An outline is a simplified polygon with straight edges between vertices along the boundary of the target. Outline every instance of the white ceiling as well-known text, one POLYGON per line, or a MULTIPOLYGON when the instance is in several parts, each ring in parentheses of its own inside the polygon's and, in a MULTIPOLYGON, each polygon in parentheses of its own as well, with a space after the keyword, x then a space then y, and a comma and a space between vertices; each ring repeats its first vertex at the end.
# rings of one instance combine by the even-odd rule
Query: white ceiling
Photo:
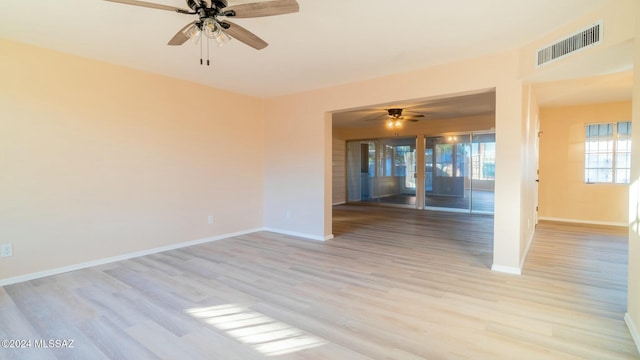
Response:
MULTIPOLYGON (((199 65, 200 47, 189 43, 179 47, 166 46, 167 41, 194 16, 97 0, 67 0, 45 1, 0 0, 0 37, 151 72, 188 80, 231 91, 261 97, 268 97, 316 89, 386 75, 517 48, 570 21, 605 4, 607 0, 464 0, 299 0, 300 13, 263 18, 233 20, 260 36, 271 45, 259 52, 237 41, 233 41, 221 48, 211 47, 212 66, 199 65)), ((186 8, 184 0, 154 0, 158 3, 186 8)), ((228 0, 230 5, 253 1, 228 0)))
POLYGON ((536 92, 538 102, 547 107, 588 104, 631 100, 632 96, 633 80, 633 71, 625 71, 623 72, 589 77, 538 83, 534 85, 536 92))

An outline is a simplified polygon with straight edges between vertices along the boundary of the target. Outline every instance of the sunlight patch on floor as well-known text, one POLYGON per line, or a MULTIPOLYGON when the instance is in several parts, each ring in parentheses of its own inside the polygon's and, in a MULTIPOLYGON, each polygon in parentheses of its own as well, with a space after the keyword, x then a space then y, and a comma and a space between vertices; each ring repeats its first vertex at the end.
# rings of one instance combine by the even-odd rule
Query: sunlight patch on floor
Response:
POLYGON ((217 306, 187 309, 186 313, 224 332, 235 339, 245 344, 251 345, 257 351, 268 356, 282 355, 316 347, 326 344, 325 340, 307 333, 295 327, 275 320, 264 315, 235 304, 227 304, 217 306))

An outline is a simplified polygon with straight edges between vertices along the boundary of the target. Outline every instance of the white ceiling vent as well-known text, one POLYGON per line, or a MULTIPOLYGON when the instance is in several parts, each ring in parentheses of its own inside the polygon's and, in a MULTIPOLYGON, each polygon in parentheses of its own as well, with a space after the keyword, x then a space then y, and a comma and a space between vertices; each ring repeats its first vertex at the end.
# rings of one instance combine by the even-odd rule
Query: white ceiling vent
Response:
POLYGON ((537 66, 541 66, 558 59, 562 58, 579 50, 596 45, 602 41, 602 29, 603 31, 602 20, 592 25, 559 41, 548 46, 542 48, 537 51, 537 66))

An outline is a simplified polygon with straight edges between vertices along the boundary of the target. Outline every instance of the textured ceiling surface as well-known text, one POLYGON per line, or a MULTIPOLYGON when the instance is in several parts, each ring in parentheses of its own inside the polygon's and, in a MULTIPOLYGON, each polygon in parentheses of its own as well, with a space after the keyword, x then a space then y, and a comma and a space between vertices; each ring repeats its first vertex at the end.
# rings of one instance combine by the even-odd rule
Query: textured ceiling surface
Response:
MULTIPOLYGON (((194 20, 195 16, 98 0, 67 0, 43 1, 2 0, 0 4, 0 37, 90 58, 200 83, 214 87, 260 97, 269 97, 327 87, 411 70, 517 48, 568 22, 605 4, 607 0, 405 0, 394 2, 386 0, 299 0, 300 13, 261 18, 233 20, 270 43, 265 50, 255 50, 235 40, 220 48, 213 46, 209 49, 211 66, 200 66, 200 46, 190 43, 175 47, 165 44, 184 25, 194 20)), ((147 0, 162 4, 186 8, 184 0, 147 0)), ((251 2, 229 0, 229 5, 251 2)))
MULTIPOLYGON (((167 42, 183 26, 194 20, 195 16, 98 0, 67 0, 43 1, 2 0, 0 4, 0 37, 101 61, 168 76, 248 95, 265 98, 317 89, 384 76, 518 48, 569 22, 606 4, 610 0, 405 0, 394 2, 378 0, 298 0, 301 12, 264 18, 236 19, 232 21, 258 35, 271 45, 259 51, 234 40, 220 48, 211 44, 208 50, 211 66, 200 65, 201 56, 207 59, 207 48, 188 42, 181 46, 167 46, 167 42)), ((610 69, 619 68, 614 74, 598 70, 599 76, 585 77, 576 74, 585 70, 578 66, 553 75, 554 79, 538 79, 534 84, 541 106, 557 106, 631 99, 632 71, 625 62, 632 49, 631 45, 619 49, 620 54, 610 53, 583 65, 604 64, 610 69)), ((495 94, 484 93, 445 99, 429 99, 408 104, 369 104, 365 107, 334 114, 334 126, 366 126, 372 116, 384 119, 387 108, 409 108, 425 114, 425 118, 446 118, 484 114, 495 110, 495 94)), ((148 0, 159 4, 188 8, 184 0, 148 0)), ((255 2, 244 0, 228 0, 229 5, 255 2)))

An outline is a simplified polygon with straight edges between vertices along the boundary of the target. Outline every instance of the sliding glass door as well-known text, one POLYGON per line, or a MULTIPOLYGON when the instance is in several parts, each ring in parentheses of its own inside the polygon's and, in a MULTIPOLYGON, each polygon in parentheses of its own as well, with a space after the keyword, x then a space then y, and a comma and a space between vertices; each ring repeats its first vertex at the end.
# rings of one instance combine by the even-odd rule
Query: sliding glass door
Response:
POLYGON ((469 194, 470 178, 470 160, 471 150, 469 134, 451 136, 427 137, 425 151, 425 207, 431 207, 463 210, 470 209, 470 198, 469 194))
POLYGON ((480 134, 473 134, 472 149, 472 211, 486 213, 493 213, 494 209, 495 175, 495 133, 482 133, 480 134))
POLYGON ((416 207, 416 138, 395 138, 393 139, 378 139, 351 141, 347 142, 347 197, 349 202, 362 202, 416 207))
POLYGON ((495 180, 495 132, 479 132, 425 137, 420 147, 424 144, 424 165, 417 165, 416 138, 365 139, 347 142, 347 202, 361 202, 365 203, 462 212, 493 213, 495 180), (417 183, 425 188, 417 189, 417 183), (416 197, 419 192, 420 200, 416 197))
POLYGON ((495 134, 462 134, 425 137, 425 209, 442 209, 450 211, 477 212, 493 213, 493 201, 495 157, 495 134))

